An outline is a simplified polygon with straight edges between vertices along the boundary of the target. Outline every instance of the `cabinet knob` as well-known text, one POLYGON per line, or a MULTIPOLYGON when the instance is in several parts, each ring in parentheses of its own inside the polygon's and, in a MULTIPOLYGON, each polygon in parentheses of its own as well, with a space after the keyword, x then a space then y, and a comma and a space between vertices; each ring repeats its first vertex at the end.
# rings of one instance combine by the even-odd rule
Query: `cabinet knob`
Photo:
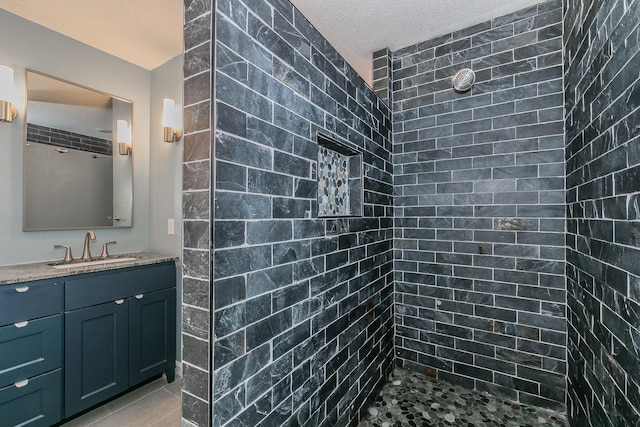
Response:
POLYGON ((136 297, 134 298, 138 299, 138 300, 143 298, 144 296, 144 294, 139 294, 134 296, 136 297))
POLYGON ((14 324, 15 327, 18 328, 22 328, 28 325, 29 322, 27 321, 22 321, 24 322, 19 322, 14 324))
POLYGON ((29 286, 23 286, 25 287, 21 287, 15 288, 16 292, 21 293, 27 292, 29 290, 29 286))
POLYGON ((29 382, 29 381, 30 380, 27 379, 17 382, 14 384, 16 388, 22 388, 26 386, 29 382))
POLYGON ((115 303, 119 305, 123 304, 124 303, 124 299, 118 299, 120 300, 116 300, 115 303))

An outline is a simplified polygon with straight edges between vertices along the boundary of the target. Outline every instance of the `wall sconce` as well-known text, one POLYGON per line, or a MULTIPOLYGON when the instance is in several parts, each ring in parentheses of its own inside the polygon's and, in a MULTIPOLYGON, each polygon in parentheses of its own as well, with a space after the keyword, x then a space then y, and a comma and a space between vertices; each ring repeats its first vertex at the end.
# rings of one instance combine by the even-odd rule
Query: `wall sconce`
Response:
POLYGON ((117 120, 117 134, 118 150, 120 155, 127 155, 131 154, 132 150, 131 145, 131 132, 128 124, 126 120, 117 120))
POLYGON ((8 66, 0 65, 0 121, 11 122, 17 116, 17 111, 14 103, 17 99, 17 92, 14 86, 14 70, 8 66))
POLYGON ((163 120, 164 141, 171 143, 175 142, 181 138, 181 124, 180 119, 181 113, 181 109, 176 105, 174 100, 165 97, 163 108, 163 120))

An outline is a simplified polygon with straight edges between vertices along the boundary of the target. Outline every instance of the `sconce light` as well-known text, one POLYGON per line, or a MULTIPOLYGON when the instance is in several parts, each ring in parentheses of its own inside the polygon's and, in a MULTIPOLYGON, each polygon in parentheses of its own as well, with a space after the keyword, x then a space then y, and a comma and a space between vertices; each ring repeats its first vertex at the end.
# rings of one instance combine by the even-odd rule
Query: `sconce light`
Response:
POLYGON ((14 105, 17 98, 17 91, 15 90, 13 77, 14 73, 12 68, 0 64, 0 121, 11 122, 17 116, 17 111, 14 105))
POLYGON ((163 108, 163 121, 164 141, 167 142, 172 143, 180 139, 181 135, 180 122, 180 118, 181 112, 180 107, 176 105, 174 100, 165 97, 163 108))
POLYGON ((131 154, 132 150, 131 145, 131 132, 128 124, 126 120, 117 120, 117 134, 118 150, 120 155, 127 155, 131 154))

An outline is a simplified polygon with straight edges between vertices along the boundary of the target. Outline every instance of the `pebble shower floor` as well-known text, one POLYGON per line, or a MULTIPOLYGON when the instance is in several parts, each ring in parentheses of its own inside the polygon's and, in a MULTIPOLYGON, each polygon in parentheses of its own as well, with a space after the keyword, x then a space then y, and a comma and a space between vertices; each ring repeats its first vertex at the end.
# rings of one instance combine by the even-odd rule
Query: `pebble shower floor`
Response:
POLYGON ((367 416, 357 427, 387 427, 398 426, 429 427, 433 426, 490 427, 568 427, 565 415, 556 412, 499 399, 487 393, 468 389, 428 377, 420 373, 396 368, 370 408, 367 416))

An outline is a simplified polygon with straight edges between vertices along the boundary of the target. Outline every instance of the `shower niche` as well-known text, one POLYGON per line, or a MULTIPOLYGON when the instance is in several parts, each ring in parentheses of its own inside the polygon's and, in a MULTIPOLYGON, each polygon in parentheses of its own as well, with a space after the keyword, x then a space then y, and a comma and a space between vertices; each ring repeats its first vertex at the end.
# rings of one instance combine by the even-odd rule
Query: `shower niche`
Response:
POLYGON ((338 217, 361 216, 363 212, 363 176, 362 154, 344 144, 319 133, 317 138, 318 146, 317 176, 318 184, 318 192, 317 196, 319 217, 338 217))

